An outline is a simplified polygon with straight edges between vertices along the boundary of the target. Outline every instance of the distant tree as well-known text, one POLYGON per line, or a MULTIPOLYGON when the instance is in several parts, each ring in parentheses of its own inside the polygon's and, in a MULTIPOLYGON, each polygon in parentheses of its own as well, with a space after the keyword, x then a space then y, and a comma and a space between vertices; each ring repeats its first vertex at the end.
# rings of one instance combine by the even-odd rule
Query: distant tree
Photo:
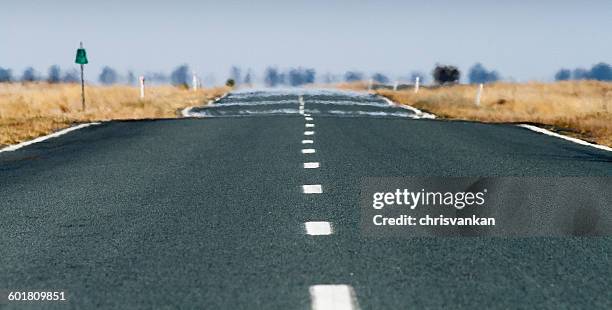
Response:
POLYGON ((499 80, 499 74, 495 71, 488 71, 481 63, 477 63, 471 67, 469 71, 468 76, 470 83, 475 84, 495 82, 495 81, 499 80))
POLYGON ((300 70, 301 69, 297 69, 293 68, 294 69, 290 69, 288 75, 289 84, 292 86, 298 86, 304 84, 302 73, 300 70))
POLYGON ((362 73, 361 72, 351 71, 347 71, 344 76, 344 80, 347 82, 351 82, 360 81, 364 79, 364 77, 362 73))
POLYGON ((239 67, 235 66, 232 66, 230 70, 230 79, 233 79, 235 82, 236 83, 240 84, 242 80, 242 71, 239 67))
POLYGON ((48 83, 52 83, 52 84, 61 82, 61 71, 59 66, 57 65, 53 65, 49 68, 48 72, 48 76, 47 79, 48 83))
POLYGON ((253 79, 251 70, 249 69, 246 74, 243 81, 245 83, 243 84, 251 85, 253 83, 253 79))
POLYGON ((423 72, 417 71, 413 71, 410 75, 410 76, 409 80, 414 83, 415 82, 417 77, 419 77, 419 82, 420 84, 424 84, 425 83, 427 79, 425 74, 423 72))
POLYGON ((128 71, 126 78, 126 81, 128 85, 132 85, 136 84, 136 77, 132 70, 128 71))
POLYGON ((594 80, 605 81, 612 81, 612 69, 610 65, 602 62, 597 64, 592 67, 589 74, 589 78, 594 80))
POLYGON ((331 73, 325 73, 321 78, 322 82, 328 84, 340 82, 342 80, 341 76, 336 75, 331 73))
POLYGON ((68 83, 75 83, 80 82, 80 74, 76 69, 72 69, 72 70, 67 71, 64 75, 62 79, 63 82, 68 83))
POLYGON ((434 79, 438 84, 457 83, 460 78, 460 72, 458 68, 454 66, 448 65, 436 65, 432 73, 434 79))
POLYGON ((118 76, 117 71, 108 66, 105 66, 102 70, 101 74, 99 76, 99 82, 105 85, 117 84, 118 76))
POLYGON ((230 87, 234 87, 235 85, 236 84, 234 79, 231 78, 227 80, 225 84, 226 86, 230 87))
POLYGON ((153 83, 165 83, 169 81, 169 78, 165 73, 161 72, 152 72, 154 73, 149 73, 145 74, 145 78, 149 83, 149 81, 153 83))
POLYGON ((373 82, 374 81, 381 84, 385 84, 389 83, 389 78, 385 75, 381 73, 376 73, 372 75, 373 82))
POLYGON ((281 81, 281 77, 277 68, 273 67, 268 67, 265 72, 264 75, 264 80, 265 84, 269 87, 275 87, 279 85, 281 81))
POLYGON ((561 81, 570 80, 571 78, 571 71, 568 69, 560 69, 555 75, 555 80, 557 81, 561 81))
POLYGON ((297 86, 314 83, 315 79, 316 73, 314 69, 304 69, 306 68, 294 68, 290 69, 287 75, 288 77, 288 81, 289 85, 293 86, 297 86))
POLYGON ((176 68, 171 74, 170 79, 172 83, 173 84, 179 86, 184 86, 188 85, 189 77, 189 67, 185 64, 176 68))
POLYGON ((306 84, 311 84, 315 82, 316 78, 316 73, 315 69, 311 69, 306 69, 305 72, 305 76, 304 80, 306 84))
POLYGON ((39 79, 37 74, 33 67, 29 67, 25 69, 22 75, 21 81, 26 82, 33 82, 38 80, 39 79))
POLYGON ((589 70, 582 68, 577 68, 573 70, 572 74, 572 78, 575 80, 585 80, 589 79, 590 74, 589 70))
POLYGON ((288 74, 285 72, 279 72, 278 79, 278 84, 281 85, 286 85, 288 82, 288 74))
POLYGON ((11 82, 12 80, 12 71, 9 69, 7 69, 0 67, 0 82, 4 83, 7 82, 11 82))

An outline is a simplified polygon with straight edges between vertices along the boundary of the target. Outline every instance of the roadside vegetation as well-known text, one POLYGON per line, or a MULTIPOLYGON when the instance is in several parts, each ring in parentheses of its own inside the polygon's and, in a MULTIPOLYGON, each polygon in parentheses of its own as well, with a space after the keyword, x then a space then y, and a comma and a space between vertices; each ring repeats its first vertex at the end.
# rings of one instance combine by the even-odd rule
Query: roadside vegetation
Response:
MULTIPOLYGON (((476 105, 476 98, 479 86, 475 84, 461 85, 457 84, 444 86, 422 87, 415 93, 413 87, 397 91, 387 88, 377 88, 374 92, 388 98, 394 102, 409 105, 434 114, 442 118, 499 123, 531 123, 557 132, 600 144, 612 146, 612 83, 597 81, 563 81, 552 83, 493 83, 484 85, 480 105, 476 105)), ((367 89, 367 84, 362 83, 339 85, 342 89, 367 89)))
POLYGON ((530 123, 563 134, 583 139, 595 143, 612 146, 612 66, 601 61, 590 68, 561 69, 555 75, 555 83, 532 82, 528 83, 517 83, 501 82, 501 74, 497 71, 488 69, 480 63, 473 64, 466 75, 468 84, 460 84, 462 72, 454 65, 437 64, 431 73, 432 83, 428 86, 423 86, 427 78, 424 74, 414 71, 404 84, 397 79, 395 83, 381 82, 372 78, 365 83, 362 75, 352 74, 353 80, 345 79, 345 83, 335 84, 335 87, 352 90, 368 90, 388 98, 397 103, 409 105, 434 114, 441 118, 500 123, 530 123), (481 100, 476 100, 480 87, 482 87, 481 100), (415 93, 415 85, 419 80, 421 85, 415 93))
POLYGON ((228 91, 229 87, 221 87, 205 89, 194 91, 182 87, 168 86, 157 86, 147 87, 145 98, 139 100, 139 87, 115 85, 111 86, 87 86, 85 94, 86 100, 86 111, 81 110, 81 92, 79 84, 69 83, 25 82, 23 83, 0 83, 0 147, 21 142, 65 128, 77 123, 113 120, 166 118, 173 118, 178 116, 177 111, 189 106, 200 105, 215 97, 219 96, 228 91))

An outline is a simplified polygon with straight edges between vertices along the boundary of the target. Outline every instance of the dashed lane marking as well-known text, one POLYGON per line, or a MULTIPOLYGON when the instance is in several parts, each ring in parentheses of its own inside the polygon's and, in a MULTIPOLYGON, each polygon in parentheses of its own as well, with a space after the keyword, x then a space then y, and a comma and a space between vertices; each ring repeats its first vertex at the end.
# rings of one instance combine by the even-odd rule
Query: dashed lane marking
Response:
POLYGON ((322 284, 310 286, 309 291, 311 298, 311 310, 354 310, 359 309, 355 293, 352 287, 348 285, 338 284, 322 284))
POLYGON ((312 222, 308 222, 304 223, 306 232, 309 235, 329 235, 333 233, 333 230, 330 222, 320 221, 310 221, 312 222))
POLYGON ((317 184, 315 185, 303 185, 303 193, 306 194, 320 194, 322 193, 322 189, 321 185, 317 184))
POLYGON ((316 133, 313 131, 306 131, 305 130, 304 135, 308 136, 313 135, 316 133))
POLYGON ((320 166, 319 162, 305 162, 304 164, 304 168, 307 169, 315 169, 320 167, 320 166))
POLYGON ((312 144, 315 142, 312 140, 302 140, 302 144, 312 144))
POLYGON ((316 150, 314 149, 302 149, 302 153, 305 154, 312 154, 316 152, 316 150))
POLYGON ((307 128, 314 128, 315 126, 315 124, 310 123, 306 123, 305 126, 307 128))

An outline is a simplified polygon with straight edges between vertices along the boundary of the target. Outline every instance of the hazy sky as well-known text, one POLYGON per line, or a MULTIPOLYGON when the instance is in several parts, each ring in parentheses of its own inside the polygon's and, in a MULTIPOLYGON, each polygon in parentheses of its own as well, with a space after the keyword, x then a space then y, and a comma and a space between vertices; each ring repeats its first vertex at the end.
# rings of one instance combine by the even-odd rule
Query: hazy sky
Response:
POLYGON ((65 68, 73 67, 74 53, 79 41, 83 40, 88 51, 90 62, 87 69, 97 75, 102 66, 109 65, 123 71, 131 69, 136 72, 169 71, 178 64, 187 63, 201 75, 215 74, 219 82, 226 77, 232 64, 251 69, 260 75, 266 65, 314 67, 320 73, 359 70, 369 73, 380 71, 393 76, 406 75, 415 69, 429 73, 436 62, 454 64, 465 70, 478 61, 508 77, 519 80, 548 79, 561 67, 588 67, 599 61, 612 62, 612 0, 577 1, 559 0, 525 1, 443 0, 409 1, 385 0, 369 1, 311 0, 307 1, 273 0, 246 1, 150 0, 47 0, 0 0, 0 67, 10 67, 19 75, 24 67, 32 65, 40 72, 46 72, 49 65, 58 64, 65 68))

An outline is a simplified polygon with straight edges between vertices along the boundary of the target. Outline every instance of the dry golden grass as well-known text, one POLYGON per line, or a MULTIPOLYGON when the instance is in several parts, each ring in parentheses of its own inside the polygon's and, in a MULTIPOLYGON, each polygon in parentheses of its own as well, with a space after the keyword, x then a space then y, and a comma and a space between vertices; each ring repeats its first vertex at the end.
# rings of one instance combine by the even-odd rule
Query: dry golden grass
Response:
POLYGON ((230 88, 222 87, 192 91, 169 86, 147 87, 145 100, 139 100, 139 91, 138 87, 120 86, 87 86, 85 94, 87 107, 85 111, 81 111, 81 100, 80 85, 76 84, 16 83, 0 83, 0 146, 12 144, 31 139, 72 125, 76 123, 97 121, 135 119, 172 118, 177 117, 177 111, 188 106, 200 105, 215 97, 227 92, 230 88))
MULTIPOLYGON (((331 85, 331 86, 335 88, 339 88, 344 90, 361 91, 366 90, 368 89, 368 85, 369 83, 365 81, 358 81, 354 82, 347 82, 335 84, 331 85)), ((330 85, 322 85, 319 87, 325 87, 330 85)))
POLYGON ((556 131, 601 144, 612 146, 612 83, 592 81, 570 81, 553 83, 527 83, 523 84, 507 83, 488 84, 484 86, 480 106, 475 105, 477 85, 459 85, 435 88, 421 88, 417 95, 412 90, 396 91, 380 89, 376 92, 396 102, 410 105, 445 118, 488 122, 511 123, 535 123, 556 131))

